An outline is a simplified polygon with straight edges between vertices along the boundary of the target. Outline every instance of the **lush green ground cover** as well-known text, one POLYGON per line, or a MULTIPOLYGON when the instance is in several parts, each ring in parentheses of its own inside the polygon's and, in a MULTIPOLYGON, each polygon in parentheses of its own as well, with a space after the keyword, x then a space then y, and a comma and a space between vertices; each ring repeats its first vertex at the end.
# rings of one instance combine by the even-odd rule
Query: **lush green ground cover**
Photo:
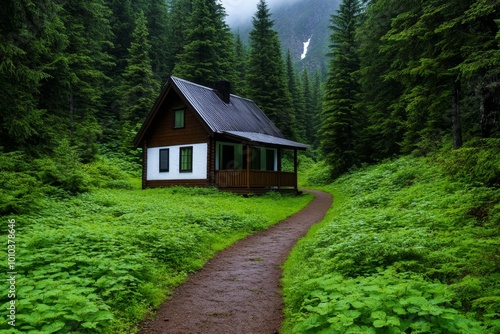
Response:
POLYGON ((350 173, 324 189, 335 195, 334 205, 324 221, 313 228, 306 237, 300 241, 285 264, 283 281, 286 310, 285 333, 500 333, 500 191, 498 183, 500 174, 500 146, 495 143, 488 148, 466 147, 453 153, 426 158, 406 157, 350 173))
POLYGON ((15 218, 16 264, 16 329, 6 323, 9 303, 7 282, 3 285, 5 292, 0 295, 0 332, 5 333, 132 333, 134 324, 141 320, 147 312, 161 303, 172 288, 182 282, 188 274, 200 268, 207 259, 236 240, 256 231, 264 229, 298 211, 311 200, 309 195, 295 197, 272 194, 266 196, 246 198, 209 189, 188 189, 180 188, 139 190, 139 180, 121 172, 116 163, 111 163, 105 159, 71 172, 66 170, 57 173, 57 162, 37 161, 43 168, 35 174, 16 166, 23 158, 5 157, 0 158, 4 193, 0 199, 4 229, 0 234, 5 240, 0 256, 7 262, 7 221, 15 218), (55 179, 64 177, 65 185, 77 184, 78 194, 68 195, 59 188, 41 179, 48 173, 55 179), (35 187, 44 185, 44 189, 34 192, 35 187), (21 183, 22 178, 31 183, 21 183))

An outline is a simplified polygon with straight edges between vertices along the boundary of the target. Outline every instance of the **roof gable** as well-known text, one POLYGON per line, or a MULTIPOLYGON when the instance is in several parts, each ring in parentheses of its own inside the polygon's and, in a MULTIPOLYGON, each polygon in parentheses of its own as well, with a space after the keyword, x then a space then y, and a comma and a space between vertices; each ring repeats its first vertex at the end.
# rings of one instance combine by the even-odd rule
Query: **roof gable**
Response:
POLYGON ((284 137, 279 130, 257 106, 253 101, 231 94, 229 103, 225 103, 219 96, 216 90, 211 88, 206 87, 181 79, 175 77, 171 77, 172 82, 182 93, 191 105, 214 133, 222 133, 226 131, 233 131, 256 132, 282 138, 284 137))
MULTIPOLYGON (((151 112, 134 140, 135 146, 140 146, 146 132, 164 100, 166 95, 170 89, 174 89, 199 116, 212 133, 228 134, 231 135, 246 133, 247 134, 259 134, 262 136, 241 136, 241 138, 254 138, 267 139, 274 138, 272 143, 278 145, 286 143, 286 146, 294 147, 305 149, 306 145, 287 140, 273 123, 253 101, 231 94, 229 103, 225 103, 220 97, 215 89, 210 88, 203 86, 172 76, 169 80, 156 102, 151 112)), ((267 141, 256 140, 262 142, 266 143, 267 141)))

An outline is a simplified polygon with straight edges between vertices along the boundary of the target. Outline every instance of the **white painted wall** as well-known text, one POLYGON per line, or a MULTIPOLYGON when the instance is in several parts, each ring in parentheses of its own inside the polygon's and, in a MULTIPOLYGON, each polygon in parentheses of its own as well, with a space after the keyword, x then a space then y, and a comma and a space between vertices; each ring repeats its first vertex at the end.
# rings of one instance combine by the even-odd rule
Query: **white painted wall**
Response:
POLYGON ((182 180, 207 179, 207 162, 208 146, 205 142, 201 144, 194 144, 175 146, 148 148, 147 155, 147 180, 182 180), (189 173, 179 173, 179 161, 180 147, 185 147, 188 146, 193 146, 193 171, 189 173), (170 157, 169 166, 169 172, 159 172, 159 149, 170 149, 169 159, 170 157))

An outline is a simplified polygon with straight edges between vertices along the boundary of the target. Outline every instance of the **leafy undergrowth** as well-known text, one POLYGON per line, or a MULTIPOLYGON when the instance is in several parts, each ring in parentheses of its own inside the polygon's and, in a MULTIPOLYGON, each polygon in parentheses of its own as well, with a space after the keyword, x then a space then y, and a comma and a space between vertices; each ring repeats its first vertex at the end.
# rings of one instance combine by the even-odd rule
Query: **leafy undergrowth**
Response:
MULTIPOLYGON (((163 301, 171 290, 185 279, 189 273, 197 270, 215 253, 248 234, 264 229, 298 211, 311 200, 309 195, 295 197, 272 194, 260 197, 245 198, 211 189, 191 189, 179 188, 139 190, 137 182, 121 178, 114 180, 108 166, 102 162, 87 167, 86 175, 94 175, 87 191, 74 196, 37 197, 35 210, 24 213, 12 213, 3 217, 5 229, 2 233, 6 239, 8 219, 15 219, 16 237, 16 269, 15 328, 7 324, 10 301, 6 292, 0 295, 0 333, 132 333, 136 324, 163 301)), ((2 259, 8 259, 6 246, 1 253, 2 259)), ((18 207, 27 210, 25 205, 18 207)))
POLYGON ((500 333, 500 190, 497 183, 500 168, 499 155, 491 155, 486 167, 490 173, 480 172, 482 182, 472 182, 473 176, 464 169, 481 169, 473 149, 465 148, 450 155, 431 158, 418 158, 406 157, 357 171, 343 177, 324 189, 335 195, 334 206, 322 223, 314 227, 305 238, 300 241, 285 264, 283 281, 286 310, 284 333, 500 333), (461 161, 461 167, 455 163, 457 159, 461 161))

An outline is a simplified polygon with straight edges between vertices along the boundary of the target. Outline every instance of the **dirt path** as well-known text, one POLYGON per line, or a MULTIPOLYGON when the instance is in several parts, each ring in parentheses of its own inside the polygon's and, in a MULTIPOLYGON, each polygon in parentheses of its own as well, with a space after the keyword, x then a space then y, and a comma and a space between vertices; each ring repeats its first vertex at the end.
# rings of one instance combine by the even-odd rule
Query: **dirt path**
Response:
POLYGON ((299 238, 305 235, 312 225, 322 219, 332 203, 332 197, 327 193, 310 190, 316 198, 301 211, 267 230, 250 236, 219 253, 211 260, 207 262, 204 268, 189 278, 187 282, 175 290, 171 298, 158 309, 155 319, 142 324, 141 334, 175 333, 192 334, 223 334, 230 333, 235 334, 278 333, 282 320, 282 301, 280 290, 281 265, 299 238))

